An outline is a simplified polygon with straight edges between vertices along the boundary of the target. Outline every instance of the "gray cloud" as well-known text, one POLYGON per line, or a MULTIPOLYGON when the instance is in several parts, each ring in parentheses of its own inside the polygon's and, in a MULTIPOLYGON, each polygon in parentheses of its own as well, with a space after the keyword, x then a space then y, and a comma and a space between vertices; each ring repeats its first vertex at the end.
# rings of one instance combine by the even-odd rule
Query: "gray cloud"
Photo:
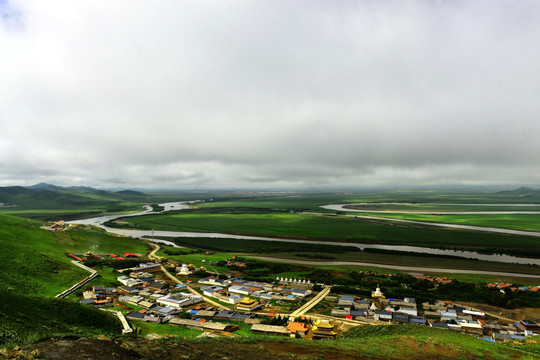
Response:
POLYGON ((165 1, 158 5, 140 1, 93 2, 83 3, 16 1, 0 1, 0 68, 0 185, 26 184, 44 180, 64 184, 147 186, 263 186, 455 184, 533 184, 539 182, 540 126, 540 72, 536 71, 540 53, 540 4, 534 1, 343 1, 334 3, 306 1, 229 1, 213 3, 165 1))

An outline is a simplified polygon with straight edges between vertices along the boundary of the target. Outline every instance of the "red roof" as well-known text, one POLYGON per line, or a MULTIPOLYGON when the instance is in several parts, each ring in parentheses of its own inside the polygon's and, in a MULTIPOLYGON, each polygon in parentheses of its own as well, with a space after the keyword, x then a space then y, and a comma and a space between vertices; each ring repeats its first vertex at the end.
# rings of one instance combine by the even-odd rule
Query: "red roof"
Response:
POLYGON ((287 327, 288 330, 292 333, 294 333, 298 331, 303 332, 307 331, 309 329, 309 325, 303 323, 295 322, 291 322, 287 327))

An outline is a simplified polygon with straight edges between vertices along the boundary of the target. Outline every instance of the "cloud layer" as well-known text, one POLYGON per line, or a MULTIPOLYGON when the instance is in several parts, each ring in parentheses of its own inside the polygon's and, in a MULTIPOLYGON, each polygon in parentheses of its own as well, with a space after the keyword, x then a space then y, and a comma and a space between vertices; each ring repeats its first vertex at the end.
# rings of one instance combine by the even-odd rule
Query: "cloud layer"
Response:
POLYGON ((158 4, 145 1, 48 2, 3 0, 0 6, 0 185, 29 184, 44 180, 62 185, 202 187, 348 186, 470 184, 536 184, 540 182, 540 120, 540 71, 540 3, 533 1, 339 1, 221 1, 217 2, 163 1, 158 4))

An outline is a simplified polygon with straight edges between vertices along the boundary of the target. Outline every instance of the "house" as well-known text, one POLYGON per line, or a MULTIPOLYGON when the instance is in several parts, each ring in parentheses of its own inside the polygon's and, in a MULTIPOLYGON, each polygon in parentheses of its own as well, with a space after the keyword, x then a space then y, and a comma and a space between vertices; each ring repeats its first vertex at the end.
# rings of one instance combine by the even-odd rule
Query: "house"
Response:
POLYGON ((337 302, 338 300, 338 296, 334 294, 328 294, 324 299, 324 300, 332 302, 337 302))
POLYGON ((161 270, 161 266, 160 264, 152 263, 142 263, 137 267, 132 269, 133 272, 156 272, 161 270))
POLYGON ((311 290, 305 290, 296 288, 292 288, 291 290, 291 294, 296 296, 301 297, 303 298, 311 295, 311 290))
POLYGON ((140 292, 140 290, 136 288, 129 286, 123 286, 118 289, 118 292, 124 295, 136 294, 136 293, 140 292))
POLYGON ((227 331, 231 331, 237 328, 237 327, 231 324, 221 323, 217 322, 203 321, 199 321, 188 319, 182 319, 175 317, 170 320, 168 324, 175 326, 181 326, 196 329, 210 330, 227 331))
POLYGON ((447 330, 448 328, 448 324, 446 323, 438 322, 437 322, 430 323, 430 326, 436 328, 444 329, 447 330))
POLYGON ((203 284, 212 285, 227 286, 226 281, 224 280, 220 280, 218 276, 208 276, 208 277, 198 280, 198 283, 203 284))
POLYGON ((91 298, 87 299, 79 300, 79 303, 87 305, 93 305, 95 299, 91 298))
POLYGON ((427 325, 426 319, 424 317, 420 316, 410 316, 409 319, 409 323, 417 325, 427 325))
POLYGON ((354 317, 367 317, 368 315, 368 310, 366 309, 360 309, 358 310, 352 310, 350 311, 350 315, 354 317))
POLYGON ((483 318, 485 317, 485 313, 483 312, 471 310, 463 310, 462 313, 466 315, 469 315, 473 317, 479 318, 483 318))
POLYGON ((331 316, 337 317, 341 317, 345 318, 346 316, 351 315, 351 311, 349 308, 345 309, 337 308, 333 308, 331 312, 331 316))
POLYGON ((145 315, 141 320, 141 321, 146 322, 148 322, 156 324, 160 324, 162 322, 161 318, 149 315, 145 315))
POLYGON ((349 307, 354 305, 353 304, 355 300, 355 296, 351 295, 344 295, 340 297, 338 301, 338 306, 345 307, 345 306, 349 307))
POLYGON ((152 283, 148 285, 148 288, 151 292, 156 293, 162 293, 167 292, 165 291, 169 289, 169 284, 161 282, 152 282, 152 283))
POLYGON ((130 277, 124 276, 120 276, 116 278, 119 282, 126 286, 136 287, 138 286, 142 286, 143 282, 141 279, 135 279, 130 277))
POLYGON ((441 321, 457 320, 457 314, 455 310, 449 310, 447 311, 442 311, 441 314, 441 321))
POLYGON ((158 304, 160 304, 164 306, 168 306, 173 307, 178 309, 184 307, 204 301, 203 300, 202 296, 199 296, 188 293, 173 293, 175 294, 170 294, 161 297, 156 300, 158 304))
POLYGON ((540 334, 540 327, 537 323, 530 321, 520 321, 518 325, 518 327, 522 330, 532 331, 532 332, 536 334, 540 334))
POLYGON ((427 317, 432 318, 436 318, 440 319, 441 317, 441 313, 437 311, 424 311, 424 316, 427 317))
POLYGON ((393 321, 400 323, 408 323, 409 321, 409 315, 400 313, 393 313, 392 318, 393 321))
POLYGON ((154 303, 147 300, 141 300, 137 305, 146 309, 149 309, 155 306, 155 304, 154 303))
POLYGON ((385 321, 391 321, 392 319, 392 312, 379 310, 376 310, 374 316, 374 317, 376 320, 385 321))
POLYGON ((243 286, 237 285, 233 285, 229 287, 229 292, 234 293, 245 295, 248 295, 252 293, 253 291, 243 286))
POLYGON ((120 301, 125 300, 125 302, 135 305, 139 305, 137 304, 145 299, 144 298, 139 296, 121 296, 123 297, 119 297, 119 299, 120 301))
POLYGON ((145 313, 137 312, 131 312, 125 315, 126 318, 132 320, 142 320, 146 315, 145 313))
POLYGON ((355 300, 353 303, 354 309, 358 310, 359 309, 369 309, 371 303, 369 300, 365 299, 361 300, 355 300))
POLYGON ((231 320, 234 321, 241 321, 245 322, 246 319, 251 318, 255 315, 253 315, 249 314, 240 312, 236 312, 231 316, 231 320))
POLYGON ((219 286, 205 286, 200 288, 200 290, 202 290, 204 295, 209 296, 214 296, 212 295, 216 292, 223 293, 221 294, 225 293, 225 291, 223 287, 219 286))
POLYGON ((253 324, 251 328, 251 332, 264 334, 275 335, 289 336, 290 334, 289 330, 284 326, 269 325, 259 324, 253 324))
POLYGON ((462 321, 458 323, 461 327, 463 331, 474 334, 481 335, 483 334, 483 328, 481 324, 475 321, 470 322, 468 321, 462 321))
POLYGON ((399 313, 406 314, 410 316, 417 316, 417 309, 415 308, 403 306, 399 306, 401 307, 395 312, 399 313))
POLYGON ((180 312, 179 308, 167 307, 155 306, 151 308, 151 311, 159 315, 163 315, 168 316, 176 314, 180 312))
POLYGON ((309 331, 310 325, 299 322, 290 322, 286 328, 290 333, 292 338, 293 337, 305 337, 309 331))
POLYGON ((229 320, 235 312, 236 311, 227 310, 223 310, 214 315, 215 320, 216 319, 229 320))

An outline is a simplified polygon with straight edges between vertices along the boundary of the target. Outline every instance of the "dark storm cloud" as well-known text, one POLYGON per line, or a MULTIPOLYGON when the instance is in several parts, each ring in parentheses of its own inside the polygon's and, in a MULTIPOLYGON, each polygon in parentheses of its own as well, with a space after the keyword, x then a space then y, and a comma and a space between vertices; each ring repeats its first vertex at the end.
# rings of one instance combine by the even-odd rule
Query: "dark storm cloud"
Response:
POLYGON ((0 186, 46 180, 67 184, 155 186, 292 186, 330 185, 485 184, 534 183, 540 181, 539 156, 540 73, 536 69, 540 54, 540 4, 534 1, 342 1, 338 2, 288 1, 160 2, 159 6, 142 1, 81 3, 14 1, 0 3, 2 10, 7 3, 25 23, 16 31, 0 25, 0 44, 2 48, 0 86, 0 186))

